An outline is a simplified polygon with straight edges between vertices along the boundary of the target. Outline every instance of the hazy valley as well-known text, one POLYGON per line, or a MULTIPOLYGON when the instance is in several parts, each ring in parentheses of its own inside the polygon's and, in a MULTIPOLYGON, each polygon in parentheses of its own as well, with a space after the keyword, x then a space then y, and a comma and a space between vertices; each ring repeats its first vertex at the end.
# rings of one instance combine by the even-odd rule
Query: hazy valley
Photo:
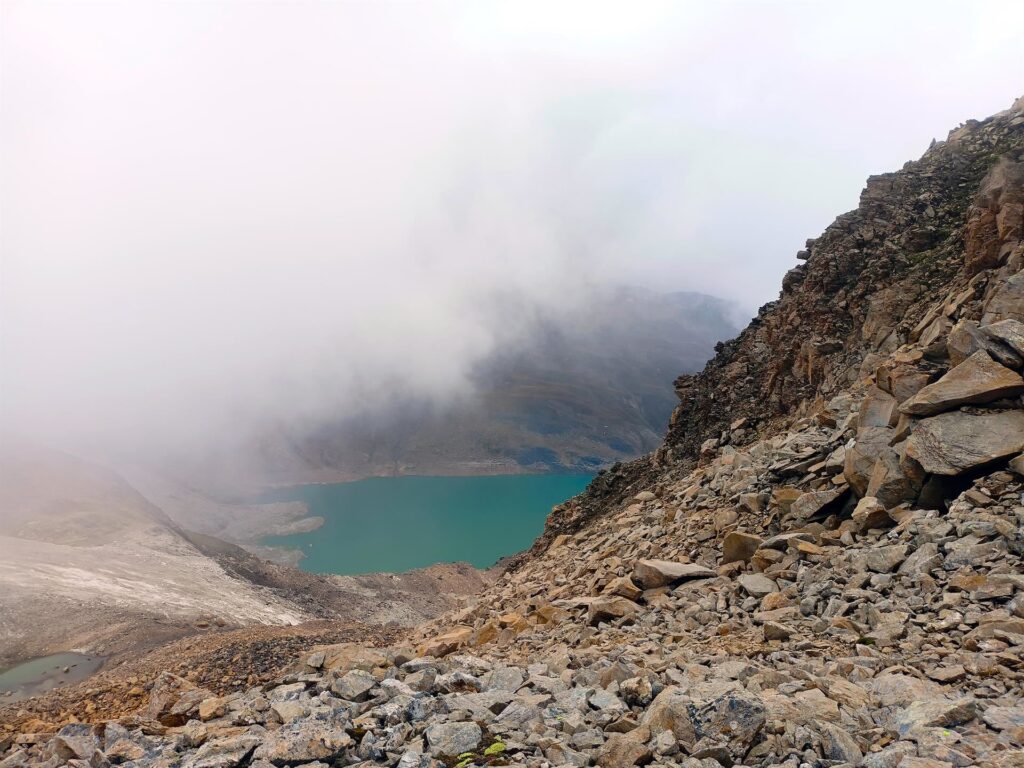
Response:
MULTIPOLYGON (((498 523, 491 534, 479 533, 481 547, 496 554, 482 563, 470 543, 466 558, 425 557, 426 570, 392 576, 370 558, 357 576, 317 575, 296 571, 301 553, 291 545, 267 546, 263 540, 317 530, 324 523, 301 502, 256 503, 259 488, 400 474, 451 475, 580 471, 593 472, 654 446, 657 423, 665 421, 675 399, 671 384, 676 360, 695 371, 732 327, 727 304, 704 296, 611 288, 596 295, 610 307, 601 323, 584 323, 579 315, 559 326, 551 317, 538 317, 518 350, 483 362, 473 403, 437 409, 399 401, 389 413, 371 413, 292 439, 275 432, 254 451, 231 455, 238 464, 160 466, 159 462, 122 462, 108 457, 106 467, 23 439, 6 441, 0 462, 2 522, 0 580, 5 592, 0 666, 74 648, 119 661, 181 636, 247 624, 294 625, 314 620, 413 625, 456 605, 460 596, 473 594, 492 577, 465 564, 446 565, 450 559, 473 559, 486 567, 528 545, 541 527, 552 502, 531 510, 534 532, 525 538, 506 535, 498 523)), ((388 546, 423 561, 411 530, 397 530, 388 546)), ((592 315, 599 308, 592 303, 579 312, 592 315)))
POLYGON ((499 326, 522 326, 512 339, 473 366, 470 392, 449 402, 433 403, 399 391, 383 404, 340 419, 322 418, 315 425, 281 424, 226 454, 204 457, 201 464, 184 461, 180 472, 224 494, 270 486, 340 481, 387 475, 468 475, 534 472, 591 472, 656 448, 676 401, 671 383, 680 372, 695 372, 713 355, 715 344, 736 334, 739 308, 717 298, 694 293, 661 293, 644 289, 614 286, 589 288, 558 310, 511 301, 491 309, 499 326))
POLYGON ((0 62, 2 173, 0 252, 0 768, 1024 768, 1024 96, 1003 109, 1024 72, 1018 38, 1024 9, 994 0, 964 10, 935 3, 866 4, 854 13, 826 4, 530 4, 174 3, 3 4, 0 62), (990 114, 931 138, 970 111, 990 114))

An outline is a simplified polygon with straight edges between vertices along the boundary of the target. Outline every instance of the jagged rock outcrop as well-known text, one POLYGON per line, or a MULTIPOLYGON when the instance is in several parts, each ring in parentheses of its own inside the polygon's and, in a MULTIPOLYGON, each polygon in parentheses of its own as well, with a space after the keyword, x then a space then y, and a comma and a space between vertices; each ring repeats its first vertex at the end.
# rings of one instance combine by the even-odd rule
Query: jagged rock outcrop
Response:
POLYGON ((984 350, 1001 365, 1019 371, 1022 355, 1004 335, 1021 342, 1019 323, 1024 322, 1024 282, 1020 209, 1024 155, 1024 101, 1022 97, 1008 110, 983 120, 970 120, 900 170, 869 178, 858 208, 842 215, 797 255, 801 262, 785 276, 779 300, 766 305, 736 338, 716 346, 717 354, 699 375, 681 377, 675 382, 680 403, 672 418, 663 447, 650 456, 603 472, 583 496, 555 512, 532 552, 543 551, 558 535, 573 533, 591 519, 643 489, 668 471, 680 476, 725 445, 741 445, 818 410, 829 399, 869 378, 890 398, 891 423, 862 422, 864 444, 853 448, 852 462, 862 465, 849 479, 863 495, 878 452, 862 457, 860 449, 889 439, 875 428, 896 428, 897 406, 978 350, 984 350), (898 352, 907 343, 915 346, 914 352, 898 352))
POLYGON ((665 446, 675 459, 696 459, 705 440, 728 442, 758 428, 765 430, 791 414, 805 413, 875 368, 879 357, 912 340, 927 346, 953 325, 958 304, 985 295, 1002 319, 1020 312, 1020 308, 1005 307, 992 278, 1009 278, 1020 269, 1021 213, 1024 196, 1024 117, 1020 100, 1010 110, 983 121, 971 121, 899 171, 870 178, 858 208, 838 218, 798 256, 804 261, 787 274, 779 300, 762 308, 757 317, 736 339, 725 343, 703 373, 676 381, 681 403, 673 418, 665 446), (928 314, 939 294, 951 297, 933 317, 928 314), (1006 271, 974 279, 982 270, 1006 271), (743 417, 748 422, 737 430, 730 426, 743 417))
POLYGON ((423 627, 406 644, 378 651, 349 645, 314 648, 278 682, 213 699, 172 681, 151 691, 147 718, 134 724, 70 725, 55 735, 13 738, 0 768, 67 762, 83 768, 128 759, 141 766, 389 765, 403 768, 488 765, 722 768, 737 766, 862 766, 866 768, 1019 767, 1024 761, 1024 410, 1020 388, 1024 283, 1017 166, 1024 158, 1024 100, 1008 112, 963 127, 900 172, 871 180, 858 210, 843 216, 809 247, 805 264, 786 277, 782 299, 768 308, 697 377, 680 382, 681 405, 663 448, 652 457, 606 474, 584 496, 553 512, 546 535, 472 605, 423 627))

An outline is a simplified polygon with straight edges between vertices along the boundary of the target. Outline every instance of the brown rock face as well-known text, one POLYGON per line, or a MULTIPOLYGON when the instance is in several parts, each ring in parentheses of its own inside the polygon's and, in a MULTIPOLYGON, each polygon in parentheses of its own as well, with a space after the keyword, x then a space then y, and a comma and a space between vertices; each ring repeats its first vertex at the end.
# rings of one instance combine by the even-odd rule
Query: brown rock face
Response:
POLYGON ((593 600, 588 609, 588 622, 592 627, 599 623, 632 616, 639 611, 637 604, 625 598, 619 597, 601 597, 593 600))
POLYGON ((881 427, 866 427, 858 430, 855 444, 845 452, 844 476, 858 496, 865 496, 878 457, 889 448, 895 433, 893 429, 881 427))
POLYGON ((763 542, 762 537, 739 531, 733 531, 726 535, 723 541, 723 552, 722 563, 726 564, 734 562, 748 562, 763 542))
POLYGON ((980 404, 1016 395, 1024 391, 1024 378, 1019 374, 997 363, 984 350, 980 350, 952 369, 936 382, 925 387, 900 406, 900 411, 909 415, 920 416, 934 415, 965 404, 980 404))
POLYGON ((471 627, 459 627, 451 631, 433 638, 416 650, 422 655, 441 657, 452 653, 468 643, 472 637, 473 631, 471 627))
MULTIPOLYGON (((819 394, 826 400, 858 377, 860 365, 871 355, 883 353, 907 340, 940 295, 966 284, 965 251, 977 252, 977 264, 1002 257, 1003 246, 1019 238, 1017 211, 1021 162, 1016 162, 1024 143, 1018 112, 1012 111, 953 133, 899 172, 869 178, 857 209, 838 217, 820 237, 808 242, 806 258, 786 275, 780 300, 767 305, 737 338, 725 343, 701 375, 681 377, 676 384, 681 403, 666 438, 673 455, 695 459, 702 441, 721 435, 735 419, 746 417, 751 425, 764 429, 776 418, 792 416, 819 394), (964 231, 972 217, 976 220, 965 248, 964 231)), ((941 313, 924 325, 938 341, 950 319, 941 313)), ((1006 295, 992 300, 995 312, 1024 311, 1006 295)))
POLYGON ((1004 247, 1009 243, 1021 240, 1024 223, 1024 164, 1002 158, 984 178, 975 204, 970 213, 965 234, 966 268, 970 275, 998 266, 1005 254, 1004 247))
POLYGON ((896 398, 876 385, 872 385, 862 402, 858 417, 858 425, 862 427, 895 427, 899 417, 899 404, 896 398))
POLYGON ((791 505, 791 513, 801 520, 806 520, 820 514, 841 497, 848 490, 844 487, 834 488, 822 491, 812 491, 802 495, 791 505))
POLYGON ((893 395, 898 402, 902 402, 911 397, 928 384, 931 378, 929 373, 919 370, 916 366, 908 364, 901 364, 881 369, 877 372, 878 385, 893 395))
MULTIPOLYGON (((856 209, 839 216, 819 237, 808 241, 795 267, 785 276, 779 300, 766 304, 735 339, 722 343, 701 374, 678 377, 675 388, 680 402, 671 419, 664 445, 650 456, 601 474, 583 496, 555 511, 533 552, 543 551, 557 534, 574 532, 615 505, 632 499, 667 473, 682 475, 754 440, 806 418, 829 420, 829 403, 853 396, 856 410, 869 388, 873 396, 860 416, 855 444, 820 459, 843 467, 843 475, 858 497, 866 494, 880 456, 909 437, 912 416, 902 413, 894 425, 892 404, 879 390, 903 404, 936 380, 942 371, 982 350, 1003 367, 1019 371, 1022 355, 982 329, 1008 319, 1024 323, 1024 246, 1018 214, 1021 167, 1024 163, 1024 99, 1010 109, 981 121, 970 121, 896 172, 869 178, 856 209)), ((774 498, 777 487, 792 484, 816 463, 796 449, 786 467, 773 468, 777 482, 767 505, 787 514, 784 500, 774 498)), ((923 469, 901 454, 900 467, 911 467, 911 484, 928 482, 923 469)), ((898 476, 876 476, 887 497, 898 476)), ((828 425, 836 429, 848 427, 841 420, 828 425)), ((893 468, 892 454, 886 454, 888 469, 893 468)))
POLYGON ((1022 356, 1024 348, 1024 325, 1014 320, 1008 320, 981 328, 972 320, 961 320, 953 327, 947 339, 947 351, 952 365, 957 366, 979 350, 986 350, 999 364, 1012 368, 1019 369, 1024 363, 1022 356), (1011 339, 1020 339, 1021 349, 1015 350, 1009 340, 1002 339, 1000 333, 1006 333, 1011 339))
POLYGON ((985 302, 981 322, 987 325, 1010 319, 1024 322, 1024 270, 1015 274, 999 284, 985 302))
POLYGON ((915 460, 928 472, 941 475, 956 475, 997 460, 1007 458, 1024 450, 1024 410, 996 411, 980 414, 958 411, 946 413, 924 419, 915 425, 907 446, 907 455, 915 460))

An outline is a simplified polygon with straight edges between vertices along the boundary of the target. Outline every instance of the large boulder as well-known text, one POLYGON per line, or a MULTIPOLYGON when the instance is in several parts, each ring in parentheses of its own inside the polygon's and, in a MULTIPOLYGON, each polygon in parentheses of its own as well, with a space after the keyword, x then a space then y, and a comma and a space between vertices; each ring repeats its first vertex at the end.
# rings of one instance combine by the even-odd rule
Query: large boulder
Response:
POLYGON ((983 325, 993 324, 1003 320, 1012 319, 1024 322, 1024 269, 995 285, 985 303, 981 320, 983 325))
POLYGON ((1024 453, 1010 460, 1008 465, 1010 469, 1019 475, 1024 476, 1024 453))
POLYGON ((867 496, 860 499, 852 513, 851 518, 859 531, 892 527, 894 521, 889 515, 886 508, 876 497, 867 496))
POLYGON ((173 727, 184 725, 192 714, 197 713, 200 703, 214 695, 211 691, 199 688, 189 681, 164 670, 153 684, 145 713, 149 719, 158 721, 165 726, 173 727))
POLYGON ((1019 369, 1024 363, 1024 352, 1017 350, 1000 338, 1000 331, 1004 331, 1012 336, 1017 335, 1016 326, 1024 330, 1024 325, 1015 320, 1006 320, 983 328, 978 326, 974 321, 963 319, 954 326, 947 337, 947 352, 951 363, 955 366, 961 363, 979 350, 987 351, 996 361, 1005 366, 1019 369), (990 332, 995 329, 995 333, 990 332))
POLYGON ((898 402, 896 398, 876 385, 872 385, 868 390, 860 406, 858 413, 858 426, 865 427, 894 427, 899 419, 898 402))
POLYGON ((90 761, 100 745, 96 727, 90 724, 82 723, 73 723, 63 727, 50 743, 55 754, 64 761, 75 759, 90 761))
POLYGON ((1024 727, 1024 705, 1019 706, 990 706, 984 711, 983 719, 988 726, 999 731, 1015 731, 1020 732, 1024 727))
POLYGON ((933 728, 951 728, 969 722, 977 717, 977 705, 974 699, 966 697, 952 700, 940 697, 935 699, 926 699, 916 700, 903 709, 895 713, 892 718, 892 725, 902 738, 922 729, 933 728))
POLYGON ((452 757, 473 751, 478 747, 483 735, 481 727, 473 722, 444 722, 433 725, 426 729, 425 734, 431 754, 437 757, 443 756, 452 757))
POLYGON ((247 733, 226 736, 207 740, 194 752, 178 764, 183 768, 224 768, 241 764, 251 752, 261 745, 266 734, 260 728, 247 733))
POLYGON ((752 694, 742 691, 732 691, 712 700, 696 710, 694 717, 695 728, 699 738, 708 740, 713 743, 724 743, 732 759, 740 762, 758 739, 767 719, 767 710, 763 702, 752 694))
POLYGON ((906 362, 882 365, 876 371, 876 380, 879 387, 893 396, 899 402, 903 402, 929 383, 932 374, 912 364, 906 362))
POLYGON ((738 581, 741 587, 751 596, 757 598, 761 598, 771 593, 779 591, 778 584, 773 580, 762 574, 743 574, 738 577, 738 581))
POLYGON ((908 546, 904 544, 893 544, 895 545, 871 547, 857 552, 852 557, 853 565, 861 572, 889 573, 896 569, 907 558, 908 546))
POLYGON ((926 416, 944 412, 965 404, 979 404, 1017 395, 1024 391, 1024 378, 1018 373, 994 361, 986 351, 980 349, 959 365, 953 368, 937 381, 925 387, 900 406, 900 411, 913 416, 926 416))
POLYGON ((638 560, 634 567, 633 581, 643 589, 651 589, 669 585, 690 579, 705 578, 713 577, 717 575, 715 571, 709 568, 695 564, 661 560, 638 560))
POLYGON ((329 670, 337 670, 342 673, 357 669, 369 672, 376 667, 386 667, 388 664, 386 656, 378 650, 353 643, 342 643, 334 645, 315 647, 307 660, 319 662, 319 667, 329 670))
POLYGON ((867 497, 874 497, 889 509, 905 501, 914 500, 921 486, 919 479, 907 474, 897 450, 893 448, 885 448, 880 453, 871 472, 865 492, 867 497))
POLYGON ((832 510, 848 489, 844 486, 817 491, 810 491, 803 494, 791 504, 790 513, 800 520, 808 520, 816 516, 822 516, 832 510))
POLYGON ((354 745, 354 740, 346 733, 345 728, 349 725, 341 711, 303 719, 295 720, 267 733, 253 755, 256 760, 265 760, 278 765, 322 761, 331 762, 349 747, 354 745))
POLYGON ((632 579, 628 576, 623 576, 612 579, 606 586, 604 590, 605 594, 621 596, 630 600, 638 600, 642 594, 642 590, 633 583, 632 579))
POLYGON ((824 721, 816 721, 815 726, 821 735, 822 750, 828 759, 839 762, 854 765, 859 764, 863 757, 863 753, 856 741, 849 732, 835 724, 824 721))
POLYGON ((330 689, 341 698, 351 701, 362 701, 368 698, 369 693, 378 681, 370 674, 362 670, 353 669, 341 677, 333 681, 330 689))
POLYGON ((882 427, 859 427, 853 445, 846 450, 843 475, 859 497, 866 495, 871 476, 878 458, 884 451, 889 450, 895 432, 892 428, 882 427))
POLYGON ((634 616, 639 610, 637 604, 628 599, 621 597, 609 597, 603 596, 594 599, 590 604, 588 610, 588 622, 592 627, 601 623, 634 616))
MULTIPOLYGON (((980 329, 986 336, 994 342, 993 346, 998 345, 1005 349, 1012 350, 1019 360, 1024 359, 1024 323, 1014 319, 1007 319, 985 326, 980 329)), ((1020 367, 1019 363, 1014 367, 1020 367)))
POLYGON ((625 733, 612 733, 598 752, 596 764, 604 768, 631 768, 631 766, 648 764, 652 757, 652 751, 646 743, 650 736, 650 732, 644 725, 625 733))
POLYGON ((468 644, 473 636, 473 628, 462 626, 448 632, 429 639, 416 649, 420 656, 426 656, 443 657, 468 644))
POLYGON ((906 448, 906 455, 918 462, 925 471, 941 475, 954 476, 997 460, 1011 457, 1024 450, 1024 410, 972 413, 954 411, 923 419, 914 426, 906 448))
POLYGON ((748 562, 763 542, 762 538, 750 533, 739 531, 733 531, 726 535, 723 541, 723 550, 722 563, 727 564, 733 562, 748 562))
POLYGON ((668 686, 657 695, 643 715, 642 724, 648 726, 653 735, 666 731, 671 732, 676 740, 689 745, 696 741, 695 728, 692 718, 693 702, 678 686, 668 686))

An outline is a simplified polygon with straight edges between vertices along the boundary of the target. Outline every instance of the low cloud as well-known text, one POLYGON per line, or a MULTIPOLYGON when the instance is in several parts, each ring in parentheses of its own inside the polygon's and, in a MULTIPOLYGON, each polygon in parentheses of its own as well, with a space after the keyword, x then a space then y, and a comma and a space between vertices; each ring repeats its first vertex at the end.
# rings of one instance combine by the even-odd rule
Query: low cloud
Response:
POLYGON ((465 391, 473 364, 517 338, 531 307, 571 304, 592 285, 614 283, 710 292, 752 309, 771 298, 802 242, 855 202, 865 175, 898 166, 962 119, 1007 107, 1021 86, 1020 9, 980 2, 967 17, 953 3, 861 4, 848 10, 822 4, 534 3, 127 3, 4 3, 2 69, 2 397, 5 422, 19 430, 80 445, 185 445, 245 432, 271 420, 310 420, 378 404, 397 390, 440 400, 465 391), (497 298, 517 311, 494 313, 497 298))

